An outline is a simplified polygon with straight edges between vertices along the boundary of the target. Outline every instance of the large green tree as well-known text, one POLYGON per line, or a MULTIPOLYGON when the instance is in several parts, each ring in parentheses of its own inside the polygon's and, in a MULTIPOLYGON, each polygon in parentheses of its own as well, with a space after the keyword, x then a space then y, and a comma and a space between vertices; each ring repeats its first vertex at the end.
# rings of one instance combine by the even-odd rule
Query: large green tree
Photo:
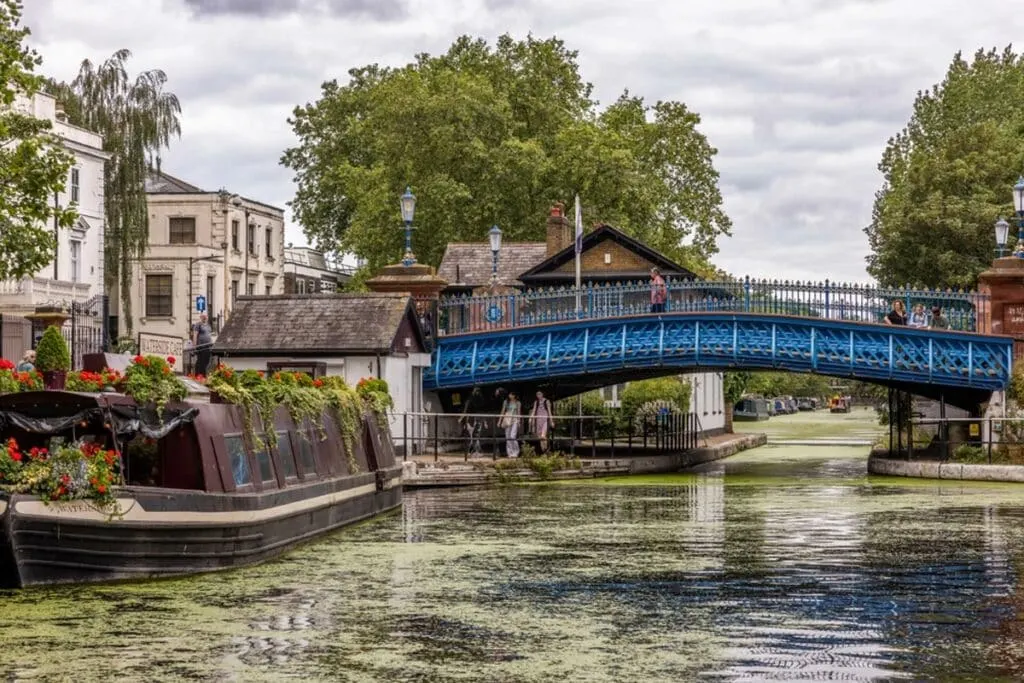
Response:
POLYGON ((54 259, 55 239, 52 221, 65 228, 73 223, 77 214, 75 207, 56 208, 52 200, 54 194, 64 189, 73 160, 52 134, 50 121, 34 117, 29 111, 19 108, 15 102, 20 98, 31 99, 42 86, 42 78, 33 72, 41 62, 41 58, 24 44, 30 30, 21 25, 22 4, 15 0, 0 0, 0 280, 17 279, 34 274, 54 259))
POLYGON ((105 151, 112 154, 105 167, 104 196, 106 217, 105 246, 105 275, 107 287, 111 289, 118 285, 125 329, 129 337, 133 331, 130 291, 133 263, 144 255, 148 244, 149 228, 145 181, 148 171, 159 164, 159 154, 180 132, 180 104, 175 94, 163 90, 167 80, 165 72, 156 69, 143 72, 133 78, 128 75, 127 62, 132 53, 122 48, 97 67, 89 59, 82 62, 78 75, 71 83, 50 83, 50 87, 62 103, 70 121, 103 135, 105 151))
POLYGON ((883 185, 876 196, 871 224, 866 229, 872 252, 868 258, 868 271, 884 285, 895 286, 906 284, 930 287, 974 287, 978 274, 990 264, 995 246, 993 226, 999 216, 1012 216, 1012 187, 1024 168, 1024 109, 1019 105, 1024 97, 1024 59, 1010 48, 977 52, 969 63, 957 52, 943 81, 928 91, 918 93, 910 120, 902 131, 890 140, 878 167, 884 175, 883 185))
POLYGON ((505 34, 493 48, 483 41, 459 37, 443 56, 418 55, 414 62, 398 69, 372 65, 350 70, 348 83, 326 82, 319 101, 296 109, 290 121, 299 143, 284 153, 282 163, 295 172, 298 193, 291 204, 308 237, 325 250, 356 253, 374 267, 397 260, 403 249, 397 198, 408 184, 418 196, 414 249, 420 261, 437 265, 449 241, 481 241, 492 224, 500 225, 508 241, 543 239, 544 217, 552 202, 580 193, 585 223, 606 222, 617 226, 691 266, 706 265, 720 235, 728 235, 731 224, 724 211, 712 160, 716 152, 698 128, 700 117, 678 101, 649 104, 627 92, 607 108, 599 109, 579 71, 576 54, 557 39, 517 41, 505 34))

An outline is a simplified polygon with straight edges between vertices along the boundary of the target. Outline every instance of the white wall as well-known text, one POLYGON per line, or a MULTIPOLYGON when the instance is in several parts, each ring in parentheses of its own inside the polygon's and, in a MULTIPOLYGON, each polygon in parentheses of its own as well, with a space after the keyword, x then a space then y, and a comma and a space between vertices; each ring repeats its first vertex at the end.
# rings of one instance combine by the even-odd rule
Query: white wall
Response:
POLYGON ((693 373, 686 376, 691 385, 691 412, 695 414, 700 421, 700 425, 705 432, 724 429, 725 423, 725 412, 723 374, 719 372, 707 372, 703 373, 693 373))
MULTIPOLYGON (((403 425, 402 412, 423 412, 422 387, 422 374, 418 374, 421 386, 417 389, 412 386, 414 373, 413 368, 423 368, 430 365, 430 353, 414 353, 406 355, 380 357, 380 378, 386 381, 395 404, 394 413, 389 421, 394 439, 402 439, 403 425)), ((327 363, 327 376, 342 376, 348 385, 354 388, 361 378, 377 376, 377 356, 319 357, 292 358, 284 356, 270 357, 230 357, 223 360, 226 364, 238 370, 257 370, 266 371, 268 363, 292 362, 297 363, 327 363)), ((437 410, 440 404, 435 401, 433 405, 437 410)))

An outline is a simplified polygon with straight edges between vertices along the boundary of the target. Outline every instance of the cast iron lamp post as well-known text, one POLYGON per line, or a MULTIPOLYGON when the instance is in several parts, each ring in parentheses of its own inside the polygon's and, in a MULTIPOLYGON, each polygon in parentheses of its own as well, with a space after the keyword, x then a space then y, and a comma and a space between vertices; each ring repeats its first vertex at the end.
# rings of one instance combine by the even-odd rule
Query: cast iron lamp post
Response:
POLYGON ((410 266, 416 263, 416 259, 412 251, 411 244, 412 224, 415 210, 416 198, 411 192, 411 188, 407 187, 406 191, 400 198, 400 202, 402 217, 405 224, 405 252, 402 262, 404 266, 410 266))
POLYGON ((490 230, 488 234, 492 256, 492 283, 496 285, 498 280, 497 273, 498 259, 501 246, 502 232, 498 226, 494 225, 490 230))
POLYGON ((1014 253, 1018 258, 1024 258, 1024 176, 1020 176, 1014 188, 1014 203, 1018 221, 1018 241, 1014 253))
POLYGON ((997 246, 997 252, 999 257, 1005 256, 1007 242, 1010 225, 1002 216, 996 222, 994 227, 997 246))

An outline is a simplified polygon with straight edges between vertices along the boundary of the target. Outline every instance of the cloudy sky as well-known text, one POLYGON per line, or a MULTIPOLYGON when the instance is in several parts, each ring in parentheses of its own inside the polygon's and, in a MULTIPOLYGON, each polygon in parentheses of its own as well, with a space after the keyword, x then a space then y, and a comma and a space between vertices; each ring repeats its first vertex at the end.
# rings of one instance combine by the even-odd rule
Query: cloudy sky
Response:
MULTIPOLYGON (((703 130, 719 151, 716 164, 735 235, 722 241, 716 263, 734 273, 765 277, 865 280, 864 257, 869 249, 862 229, 869 221, 873 195, 881 180, 876 165, 887 139, 906 123, 916 91, 940 81, 955 51, 1004 46, 1024 33, 1024 12, 1007 0, 662 0, 176 0, 25 0, 27 20, 48 75, 71 79, 83 57, 99 61, 120 47, 132 50, 134 69, 163 68, 183 106, 183 136, 165 156, 164 169, 207 189, 224 187, 282 207, 294 194, 290 173, 277 164, 282 150, 294 143, 286 119, 295 105, 316 99, 322 80, 344 79, 349 68, 370 63, 405 64, 418 52, 440 53, 461 33, 493 39, 500 34, 559 36, 580 53, 581 70, 602 102, 611 102, 625 87, 647 99, 681 99, 703 116, 703 130)), ((287 239, 304 244, 300 227, 291 224, 287 239)))

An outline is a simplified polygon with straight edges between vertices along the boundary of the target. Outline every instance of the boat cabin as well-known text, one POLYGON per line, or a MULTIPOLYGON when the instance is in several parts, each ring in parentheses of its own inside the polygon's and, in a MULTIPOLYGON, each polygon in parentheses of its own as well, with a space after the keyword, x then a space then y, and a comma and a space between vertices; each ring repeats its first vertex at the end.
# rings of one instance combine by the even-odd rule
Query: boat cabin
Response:
POLYGON ((124 481, 130 486, 192 490, 214 493, 254 493, 284 489, 327 479, 378 471, 394 465, 394 452, 388 429, 381 429, 373 415, 365 414, 351 450, 346 443, 340 427, 330 411, 325 412, 320 425, 295 425, 285 408, 279 407, 274 416, 275 443, 265 435, 258 418, 254 417, 256 440, 247 435, 242 408, 229 404, 190 402, 167 405, 162 420, 152 410, 139 408, 130 397, 111 393, 98 394, 48 391, 0 395, 0 440, 15 439, 23 451, 36 447, 50 448, 84 439, 121 452, 124 481))

